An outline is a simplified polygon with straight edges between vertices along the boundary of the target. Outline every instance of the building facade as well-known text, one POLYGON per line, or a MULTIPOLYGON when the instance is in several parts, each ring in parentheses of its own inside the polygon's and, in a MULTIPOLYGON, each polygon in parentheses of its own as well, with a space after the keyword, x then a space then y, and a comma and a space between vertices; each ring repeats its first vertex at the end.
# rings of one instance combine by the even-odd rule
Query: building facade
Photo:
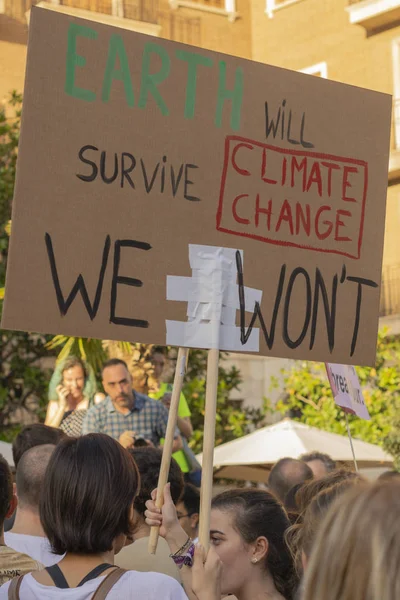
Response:
POLYGON ((22 91, 23 86, 29 14, 32 5, 37 5, 112 25, 180 42, 247 58, 251 58, 251 29, 250 0, 16 0, 0 0, 0 102, 5 100, 11 89, 22 91))
POLYGON ((400 0, 252 0, 252 58, 258 61, 361 87, 367 88, 393 95, 393 109, 391 151, 388 178, 387 210, 384 253, 381 304, 381 325, 388 325, 392 332, 400 333, 400 110, 400 0))
MULTIPOLYGON (((242 57, 354 85, 393 94, 393 115, 385 239, 381 307, 381 324, 389 326, 392 333, 400 333, 400 36, 400 0, 0 0, 0 102, 4 102, 12 88, 22 92, 25 65, 29 15, 30 8, 34 4, 132 30, 242 57)), ((240 369, 245 383, 236 397, 237 401, 260 407, 264 396, 268 395, 272 375, 279 376, 281 368, 290 366, 290 361, 235 355, 230 358, 240 369)))

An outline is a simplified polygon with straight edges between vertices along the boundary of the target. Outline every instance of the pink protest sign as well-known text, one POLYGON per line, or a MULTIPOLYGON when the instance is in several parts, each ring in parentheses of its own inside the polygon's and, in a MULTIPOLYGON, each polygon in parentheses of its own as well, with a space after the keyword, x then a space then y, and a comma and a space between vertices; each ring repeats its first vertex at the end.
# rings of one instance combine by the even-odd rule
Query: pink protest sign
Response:
POLYGON ((345 365, 325 363, 328 377, 334 398, 336 404, 342 408, 346 412, 354 414, 363 419, 370 420, 370 416, 364 400, 360 384, 354 367, 345 365))

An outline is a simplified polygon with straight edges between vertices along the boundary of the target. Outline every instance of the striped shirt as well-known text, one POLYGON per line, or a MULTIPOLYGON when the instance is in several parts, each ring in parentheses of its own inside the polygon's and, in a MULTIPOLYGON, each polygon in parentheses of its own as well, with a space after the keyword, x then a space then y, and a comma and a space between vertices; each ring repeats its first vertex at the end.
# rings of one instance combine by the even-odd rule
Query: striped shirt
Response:
MULTIPOLYGON (((93 433, 104 433, 118 440, 121 435, 126 431, 134 431, 137 437, 141 437, 148 440, 151 440, 156 447, 160 445, 160 440, 165 438, 166 430, 168 419, 168 411, 162 403, 138 392, 134 392, 135 399, 133 408, 128 414, 122 414, 115 408, 111 399, 108 395, 104 401, 88 410, 82 426, 82 434, 93 433)), ((176 428, 175 437, 179 437, 179 430, 176 428)))

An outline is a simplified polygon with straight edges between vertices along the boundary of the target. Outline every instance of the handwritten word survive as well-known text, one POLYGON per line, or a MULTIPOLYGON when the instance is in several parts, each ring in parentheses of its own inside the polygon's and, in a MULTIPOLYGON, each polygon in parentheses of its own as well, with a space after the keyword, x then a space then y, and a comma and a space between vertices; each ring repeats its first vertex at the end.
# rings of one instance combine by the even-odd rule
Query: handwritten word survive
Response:
POLYGON ((127 186, 133 189, 139 188, 148 194, 155 191, 161 194, 168 190, 174 198, 180 190, 183 194, 184 199, 191 201, 197 201, 201 199, 189 193, 193 183, 190 172, 198 168, 196 164, 182 163, 177 167, 169 163, 166 155, 154 165, 147 167, 143 158, 137 158, 129 152, 113 153, 108 153, 104 150, 100 151, 95 145, 85 145, 79 150, 78 157, 82 163, 89 165, 90 169, 84 173, 76 173, 77 178, 84 182, 92 182, 99 178, 105 184, 115 183, 122 188, 127 186))

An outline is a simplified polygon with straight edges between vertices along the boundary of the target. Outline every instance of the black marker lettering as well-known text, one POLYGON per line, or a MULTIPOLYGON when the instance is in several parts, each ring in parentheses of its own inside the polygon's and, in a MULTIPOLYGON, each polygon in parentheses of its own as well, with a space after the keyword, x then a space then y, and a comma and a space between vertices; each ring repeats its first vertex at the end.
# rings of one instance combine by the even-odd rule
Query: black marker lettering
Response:
POLYGON ((288 126, 287 137, 287 141, 292 144, 295 145, 299 145, 300 143, 300 141, 296 140, 291 138, 291 132, 292 116, 292 112, 290 109, 289 114, 288 126))
POLYGON ((374 281, 362 278, 348 276, 347 280, 358 284, 355 319, 354 326, 351 348, 350 356, 353 356, 356 347, 359 327, 360 320, 360 316, 362 301, 362 286, 365 285, 369 287, 376 288, 378 287, 378 284, 374 281))
POLYGON ((281 129, 281 137, 282 141, 284 139, 285 129, 285 110, 286 100, 283 100, 282 103, 282 110, 281 129))
POLYGON ((97 314, 101 298, 105 272, 106 270, 111 242, 110 241, 110 236, 106 236, 97 286, 94 300, 92 306, 82 274, 79 275, 67 299, 65 299, 61 289, 51 237, 49 233, 45 233, 45 242, 49 260, 53 283, 55 289, 57 300, 61 315, 65 316, 79 291, 83 301, 87 312, 91 320, 95 318, 97 314))
POLYGON ((236 259, 238 278, 239 301, 240 311, 240 318, 241 340, 242 346, 246 343, 250 335, 257 317, 259 318, 261 328, 263 332, 265 340, 269 349, 273 348, 277 318, 284 285, 286 270, 286 265, 282 265, 279 280, 271 322, 270 333, 267 331, 259 303, 256 301, 254 312, 251 318, 247 332, 245 326, 245 305, 244 282, 243 269, 240 251, 236 251, 236 259))
POLYGON ((272 132, 274 139, 276 137, 279 125, 281 114, 281 107, 279 107, 275 123, 273 119, 269 120, 269 110, 268 103, 266 100, 265 105, 265 112, 266 128, 265 133, 266 131, 266 138, 268 138, 272 132))
POLYGON ((314 144, 310 142, 305 141, 304 138, 305 118, 305 113, 303 113, 301 124, 301 125, 300 135, 301 145, 306 148, 313 148, 314 146, 314 144))
POLYGON ((110 315, 110 323, 127 326, 145 328, 149 327, 148 321, 124 317, 116 316, 117 292, 118 285, 124 285, 137 287, 141 287, 143 283, 141 280, 129 277, 124 277, 119 275, 121 252, 121 248, 132 248, 144 250, 151 250, 151 245, 150 244, 133 240, 118 240, 115 242, 114 259, 114 263, 111 292, 110 315))
POLYGON ((197 169, 198 167, 197 165, 191 164, 186 164, 185 167, 185 171, 184 192, 184 197, 186 200, 193 201, 200 201, 200 198, 194 196, 190 196, 187 189, 189 185, 193 185, 193 181, 188 180, 188 169, 197 169))
POLYGON ((116 179, 118 175, 118 157, 117 153, 114 153, 114 171, 111 177, 107 177, 106 174, 105 164, 106 162, 106 151, 102 151, 101 154, 100 167, 100 171, 101 177, 104 183, 109 184, 113 183, 116 179))
POLYGON ((165 182, 165 164, 167 160, 166 156, 163 156, 163 164, 161 172, 161 188, 160 190, 162 194, 164 192, 165 182))
POLYGON ((136 165, 136 161, 135 157, 131 154, 127 152, 122 152, 121 159, 121 188, 125 187, 124 186, 124 179, 126 178, 133 189, 135 189, 135 186, 129 174, 134 169, 136 165), (129 167, 125 166, 125 158, 129 158, 130 162, 129 167))
POLYGON ((150 184, 149 183, 147 176, 146 169, 143 161, 142 159, 140 160, 142 169, 143 175, 146 191, 148 193, 150 192, 154 184, 158 171, 160 164, 158 162, 155 168, 151 179, 150 184))
POLYGON ((305 337, 308 329, 311 317, 311 313, 312 295, 310 278, 307 272, 304 268, 298 267, 293 270, 293 271, 289 279, 286 294, 284 306, 283 327, 283 340, 288 347, 292 349, 296 348, 301 344, 305 337), (306 283, 306 307, 303 328, 300 334, 296 340, 292 340, 289 335, 288 328, 290 303, 293 287, 296 279, 298 275, 303 275, 306 283))
POLYGON ((96 163, 83 156, 84 152, 88 150, 93 150, 97 152, 98 148, 94 146, 90 145, 86 145, 81 148, 78 154, 79 159, 86 164, 91 165, 92 169, 92 173, 89 175, 85 175, 77 174, 76 176, 83 181, 88 182, 94 181, 96 179, 98 172, 98 168, 96 163))
POLYGON ((172 189, 173 197, 175 197, 182 177, 183 171, 183 163, 180 167, 177 178, 175 178, 175 174, 173 166, 171 165, 170 169, 171 175, 171 185, 172 189))
POLYGON ((313 347, 315 342, 318 315, 319 295, 322 294, 328 340, 330 353, 333 351, 335 342, 335 331, 336 305, 338 281, 338 276, 335 274, 332 285, 331 303, 329 307, 328 295, 324 279, 319 269, 316 267, 316 274, 314 291, 313 312, 311 327, 310 346, 309 344, 310 351, 313 347))

